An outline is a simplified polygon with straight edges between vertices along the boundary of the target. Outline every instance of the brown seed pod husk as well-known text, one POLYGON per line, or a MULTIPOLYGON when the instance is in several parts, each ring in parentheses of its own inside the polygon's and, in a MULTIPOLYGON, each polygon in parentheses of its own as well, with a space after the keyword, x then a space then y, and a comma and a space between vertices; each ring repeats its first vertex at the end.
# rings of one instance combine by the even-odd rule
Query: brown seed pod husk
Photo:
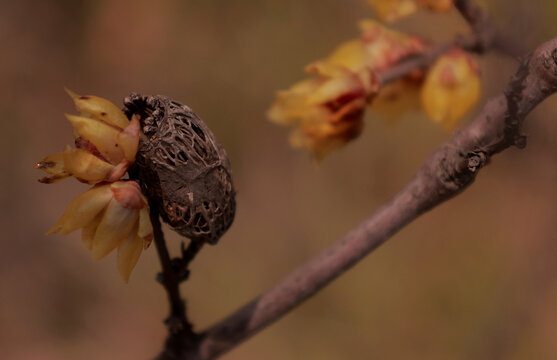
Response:
POLYGON ((215 244, 232 223, 235 215, 235 191, 233 185, 229 160, 225 151, 206 124, 187 106, 161 95, 147 96, 132 93, 124 102, 124 111, 129 118, 134 114, 139 115, 142 133, 134 167, 131 174, 139 180, 145 194, 157 204, 161 218, 180 234, 192 240, 215 244))

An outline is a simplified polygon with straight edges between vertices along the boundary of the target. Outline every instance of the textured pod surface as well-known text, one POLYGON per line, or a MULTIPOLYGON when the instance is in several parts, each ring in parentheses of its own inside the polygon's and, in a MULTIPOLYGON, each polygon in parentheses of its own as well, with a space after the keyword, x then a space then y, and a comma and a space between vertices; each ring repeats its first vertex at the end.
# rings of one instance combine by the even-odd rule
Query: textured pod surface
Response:
POLYGON ((133 93, 124 100, 125 112, 129 118, 134 114, 139 116, 143 134, 140 141, 139 150, 136 157, 136 174, 149 198, 156 200, 162 218, 178 233, 195 241, 208 242, 214 244, 230 226, 234 218, 235 210, 235 191, 233 186, 229 161, 226 152, 217 141, 214 135, 201 119, 188 107, 163 96, 143 96, 133 93))

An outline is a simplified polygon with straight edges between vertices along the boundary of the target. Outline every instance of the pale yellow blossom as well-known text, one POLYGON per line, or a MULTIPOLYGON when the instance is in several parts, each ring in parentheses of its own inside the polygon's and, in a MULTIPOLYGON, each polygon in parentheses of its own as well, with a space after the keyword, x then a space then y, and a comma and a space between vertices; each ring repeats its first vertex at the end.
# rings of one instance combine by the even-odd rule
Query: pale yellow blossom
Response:
POLYGON ((121 178, 134 161, 139 141, 139 121, 135 116, 129 121, 122 111, 109 101, 95 96, 80 96, 68 90, 81 116, 66 115, 67 120, 71 123, 74 129, 74 141, 76 148, 67 146, 63 152, 48 156, 36 164, 36 168, 43 170, 50 175, 41 179, 40 182, 51 183, 72 176, 83 182, 94 184, 105 181, 112 182, 121 178))
POLYGON ((340 46, 327 58, 309 65, 305 70, 314 77, 297 83, 287 90, 278 92, 276 99, 268 113, 270 120, 276 123, 293 127, 290 139, 292 146, 307 148, 318 161, 332 151, 358 136, 362 130, 365 108, 378 94, 380 82, 375 72, 387 69, 395 64, 403 58, 423 51, 427 46, 418 38, 388 29, 374 21, 364 21, 359 24, 362 31, 360 38, 346 42, 340 46))
POLYGON ((363 112, 367 103, 377 90, 377 81, 372 73, 368 71, 357 73, 351 71, 344 67, 324 62, 317 62, 307 67, 306 71, 315 77, 302 81, 294 85, 288 90, 278 92, 276 100, 268 112, 268 116, 271 121, 284 125, 294 126, 290 139, 293 146, 307 148, 318 161, 331 151, 359 135, 362 127, 363 112))
POLYGON ((86 248, 91 251, 94 260, 100 260, 113 250, 118 248, 117 262, 119 271, 124 280, 127 281, 143 250, 149 246, 153 238, 153 231, 149 216, 149 209, 147 200, 141 193, 139 185, 134 181, 119 181, 108 184, 97 185, 72 200, 59 220, 47 233, 47 235, 57 233, 64 235, 82 228, 82 240, 86 248))

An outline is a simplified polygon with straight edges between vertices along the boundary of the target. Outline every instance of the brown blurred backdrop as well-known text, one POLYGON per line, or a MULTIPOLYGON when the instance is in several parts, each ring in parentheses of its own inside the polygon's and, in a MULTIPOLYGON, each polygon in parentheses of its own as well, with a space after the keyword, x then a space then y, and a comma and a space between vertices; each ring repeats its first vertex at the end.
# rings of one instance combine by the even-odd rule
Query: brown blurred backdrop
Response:
MULTIPOLYGON (((403 186, 431 151, 450 136, 419 113, 410 113, 394 125, 370 110, 363 135, 316 168, 305 153, 288 148, 286 130, 268 123, 264 115, 276 92, 301 78, 303 65, 327 55, 339 42, 358 36, 356 21, 373 15, 363 0, 273 0, 55 1, 0 1, 0 166, 0 189, 2 244, 0 255, 0 348, 4 359, 149 359, 159 351, 166 331, 161 321, 168 311, 165 294, 154 278, 159 269, 154 247, 145 252, 126 286, 117 274, 114 253, 96 264, 81 244, 78 232, 67 237, 42 235, 60 216, 68 202, 87 187, 71 179, 48 187, 35 181, 41 176, 32 163, 70 143, 71 129, 62 114, 75 111, 62 86, 80 93, 100 95, 118 103, 130 92, 167 95, 190 105, 211 127, 230 155, 238 194, 238 211, 234 225, 217 246, 205 249, 193 265, 192 278, 183 287, 191 318, 199 331, 266 289, 301 263, 343 235, 403 186)), ((496 157, 468 191, 420 218, 309 302, 222 358, 227 359, 557 359, 557 251, 557 97, 544 102, 530 117, 525 130, 530 136, 526 150, 512 149, 496 157)), ((501 28, 528 50, 557 34, 557 4, 552 0, 484 1, 501 28)), ((420 14, 396 24, 396 28, 420 34, 430 41, 445 41, 467 28, 455 12, 445 15, 420 14)), ((485 99, 500 91, 516 67, 516 61, 492 52, 480 60, 485 99)), ((178 249, 179 237, 166 229, 172 252, 178 249)))

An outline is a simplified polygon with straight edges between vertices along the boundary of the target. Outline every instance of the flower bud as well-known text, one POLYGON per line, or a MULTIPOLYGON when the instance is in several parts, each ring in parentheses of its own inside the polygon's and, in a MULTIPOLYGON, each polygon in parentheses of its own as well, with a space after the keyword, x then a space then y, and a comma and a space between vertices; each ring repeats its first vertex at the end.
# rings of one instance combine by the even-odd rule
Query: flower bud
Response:
POLYGON ((443 124, 447 130, 452 130, 458 123, 479 100, 481 91, 481 84, 478 66, 468 53, 458 48, 454 48, 439 58, 429 71, 421 91, 422 103, 425 111, 433 121, 443 124))

